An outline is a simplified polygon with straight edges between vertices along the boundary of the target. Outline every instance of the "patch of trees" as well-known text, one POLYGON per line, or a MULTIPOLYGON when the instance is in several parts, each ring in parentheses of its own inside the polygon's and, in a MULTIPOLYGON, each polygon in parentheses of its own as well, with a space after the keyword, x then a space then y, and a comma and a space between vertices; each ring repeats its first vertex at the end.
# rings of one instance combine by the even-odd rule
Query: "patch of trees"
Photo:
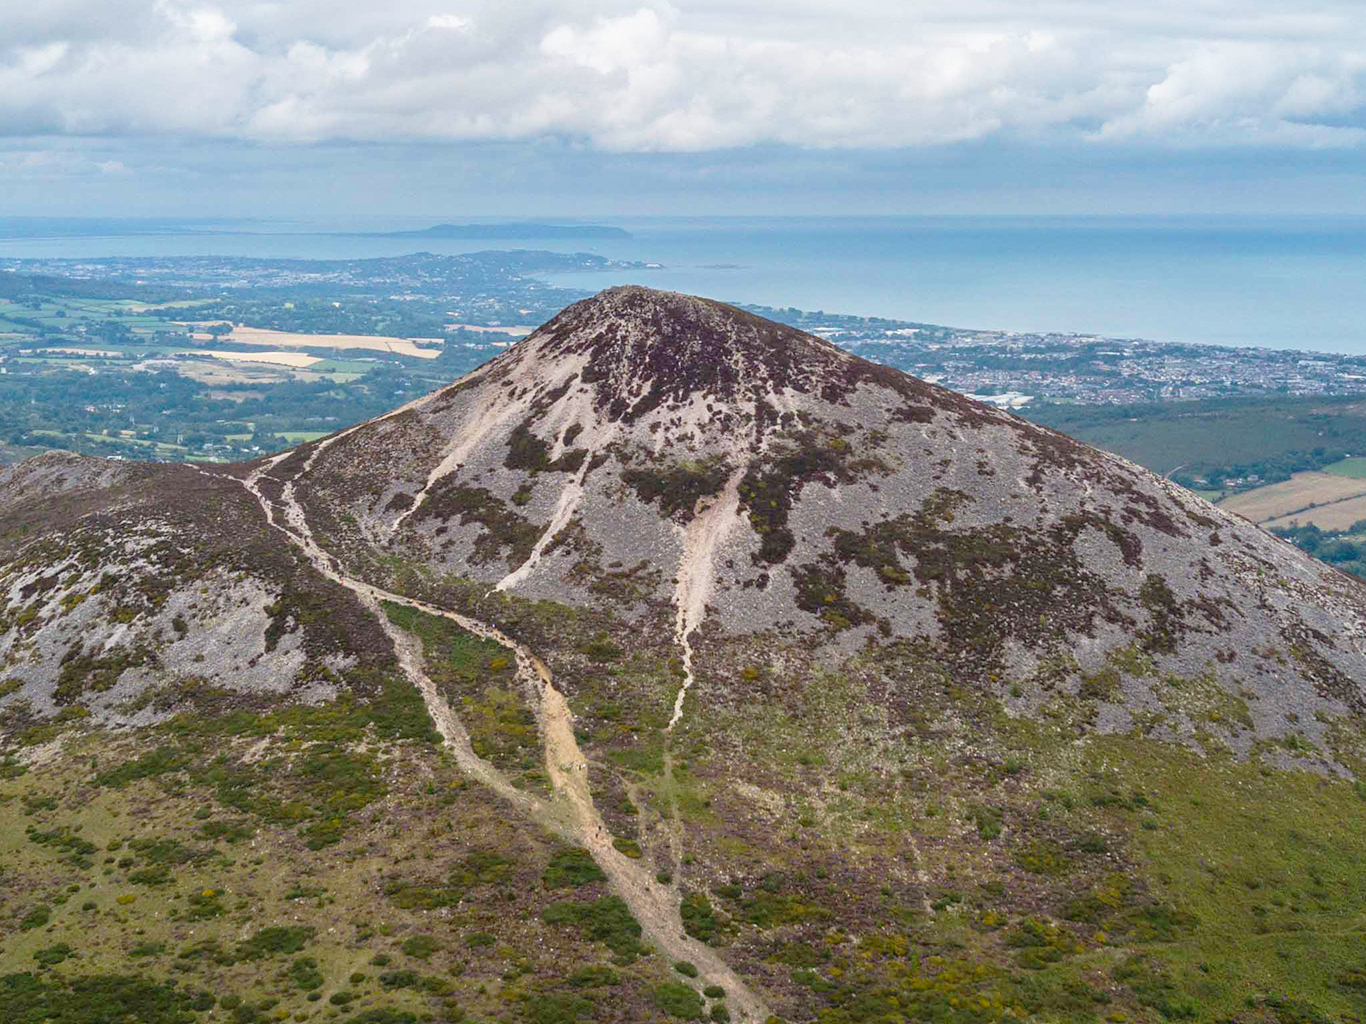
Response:
POLYGON ((1366 578, 1366 519, 1359 520, 1343 531, 1325 531, 1315 525, 1276 527, 1271 528, 1272 533, 1291 542, 1304 551, 1342 570, 1366 578))
MULTIPOLYGON (((1317 447, 1309 451, 1291 451, 1260 460, 1211 469, 1202 474, 1210 488, 1219 489, 1230 479, 1243 479, 1255 475, 1265 484, 1281 482, 1290 479, 1294 473, 1318 470, 1343 460, 1349 454, 1346 450, 1336 447, 1317 447)), ((1183 471, 1172 474, 1172 479, 1183 486, 1191 488, 1201 487, 1195 474, 1183 471)))

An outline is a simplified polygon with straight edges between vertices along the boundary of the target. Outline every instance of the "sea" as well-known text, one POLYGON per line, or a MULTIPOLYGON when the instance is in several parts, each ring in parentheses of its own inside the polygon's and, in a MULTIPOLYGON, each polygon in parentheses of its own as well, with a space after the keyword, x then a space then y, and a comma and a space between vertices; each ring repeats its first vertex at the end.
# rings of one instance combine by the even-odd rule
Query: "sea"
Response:
MULTIPOLYGON (((555 285, 592 291, 615 284, 638 283, 736 302, 900 319, 964 328, 1090 334, 1114 337, 1366 355, 1366 217, 1223 216, 609 217, 580 221, 624 228, 630 238, 496 241, 383 238, 365 233, 422 229, 437 223, 492 223, 497 219, 446 215, 215 221, 100 221, 0 218, 0 257, 58 257, 212 255, 351 259, 423 251, 454 254, 498 247, 592 253, 650 267, 546 276, 555 285)), ((576 219, 545 215, 536 222, 570 225, 576 219)))

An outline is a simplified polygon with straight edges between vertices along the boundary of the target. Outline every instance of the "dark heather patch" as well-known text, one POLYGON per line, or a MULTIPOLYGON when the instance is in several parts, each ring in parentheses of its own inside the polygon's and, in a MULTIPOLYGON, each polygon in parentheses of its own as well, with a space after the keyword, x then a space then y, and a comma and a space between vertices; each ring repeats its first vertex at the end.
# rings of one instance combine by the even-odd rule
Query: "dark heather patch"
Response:
POLYGON ((411 508, 416 500, 414 496, 401 491, 396 493, 385 506, 385 511, 390 512, 404 512, 411 508))
POLYGON ((1184 610, 1161 574, 1152 573, 1147 576, 1140 589, 1139 597, 1142 604, 1151 614, 1151 627, 1143 634, 1142 647, 1148 653, 1175 654, 1180 639, 1186 628, 1184 610))
POLYGON ((873 621, 874 616, 846 595, 846 571, 835 558, 827 558, 818 563, 808 563, 790 570, 795 585, 797 606, 802 610, 818 616, 837 630, 873 621))
POLYGON ((508 453, 504 461, 505 468, 535 473, 542 472, 577 472, 589 452, 585 449, 571 449, 564 451, 558 459, 550 460, 551 446, 531 432, 528 424, 534 417, 519 425, 512 432, 509 440, 508 453))
POLYGON ((818 482, 828 487, 855 482, 857 478, 848 465, 848 445, 841 441, 839 446, 833 446, 812 432, 801 432, 793 440, 795 447, 773 457, 765 464, 752 463, 740 484, 741 508, 747 511, 752 528, 761 538, 760 552, 753 556, 756 565, 783 563, 796 542, 788 524, 792 507, 807 483, 818 482))
POLYGON ((1237 614, 1236 605, 1226 597, 1217 597, 1213 598, 1201 592, 1196 597, 1186 600, 1185 605, 1187 610, 1198 613, 1203 616, 1208 624, 1216 630, 1223 630, 1228 628, 1229 623, 1224 609, 1237 614))
POLYGON ((471 564, 481 565, 496 561, 506 555, 507 564, 511 567, 522 564, 530 555, 544 528, 529 522, 510 508, 487 489, 463 486, 448 475, 431 488, 410 519, 417 522, 433 518, 446 522, 458 516, 461 526, 479 524, 485 531, 476 540, 469 560, 471 564))
POLYGON ((1132 568, 1141 568, 1142 541, 1135 533, 1120 526, 1104 515, 1089 511, 1064 515, 1060 523, 1076 537, 1084 527, 1090 527, 1103 532, 1119 549, 1126 565, 1132 568))
POLYGON ((1319 650, 1320 646, 1334 649, 1335 645, 1330 637, 1297 619, 1282 630, 1281 635, 1299 669, 1315 684, 1316 692, 1324 698, 1337 701, 1347 706, 1355 716, 1366 714, 1366 705, 1359 687, 1344 673, 1325 658, 1319 650))
POLYGON ((648 468, 623 470, 622 480, 634 489, 641 502, 648 504, 659 502, 661 515, 684 524, 692 520, 697 501, 701 498, 717 494, 721 491, 730 475, 731 467, 723 461, 711 460, 701 463, 684 463, 661 469, 648 468))
POLYGON ((1093 635, 1096 618, 1119 623, 1124 617, 1114 606, 1104 581, 1084 568, 1073 547, 1084 522, 1061 522, 1044 531, 998 523, 959 531, 952 528, 956 510, 973 499, 965 493, 941 488, 928 497, 919 511, 879 523, 861 533, 831 528, 832 559, 872 569, 889 589, 918 584, 920 595, 936 599, 944 649, 952 653, 956 668, 988 671, 999 665, 1005 639, 1011 637, 1036 650, 1056 645, 1065 633, 1093 635), (902 555, 914 560, 909 566, 902 561, 902 555))
POLYGON ((1011 417, 1007 421, 1030 445, 1036 462, 1025 482, 1041 492, 1044 486, 1045 472, 1051 470, 1065 473, 1084 467, 1090 467, 1097 471, 1095 476, 1086 477, 1099 482, 1114 483, 1099 464, 1100 460, 1097 452, 1061 433, 1011 417))
POLYGON ((891 415, 891 421, 901 423, 931 423, 934 418, 934 411, 930 406, 910 405, 903 405, 894 410, 891 415))

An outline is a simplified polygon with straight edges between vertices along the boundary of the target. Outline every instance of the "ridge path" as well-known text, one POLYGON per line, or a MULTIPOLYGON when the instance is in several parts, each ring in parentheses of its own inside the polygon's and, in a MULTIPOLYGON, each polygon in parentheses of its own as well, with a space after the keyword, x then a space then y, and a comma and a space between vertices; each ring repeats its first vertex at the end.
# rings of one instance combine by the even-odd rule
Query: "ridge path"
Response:
MULTIPOLYGON (((544 663, 527 648, 490 625, 429 603, 392 593, 341 573, 339 562, 316 543, 294 491, 293 480, 283 481, 284 526, 273 518, 271 503, 260 490, 259 483, 287 454, 274 457, 240 481, 262 509, 267 522, 300 548, 317 572, 354 593, 376 617, 395 644, 400 665, 422 695, 432 719, 461 768, 556 834, 585 848, 607 876, 612 887, 625 902, 651 941, 673 961, 690 961, 700 970, 699 984, 719 984, 726 990, 728 1004, 745 1020, 764 1021, 771 1015, 765 1004, 711 948, 687 935, 682 928, 680 896, 674 888, 659 883, 637 862, 615 849, 588 787, 588 764, 574 737, 572 713, 544 663), (455 622, 462 629, 507 648, 515 656, 519 681, 537 700, 536 711, 544 742, 546 764, 554 792, 549 802, 519 790, 494 766, 474 753, 466 730, 423 669, 420 646, 391 622, 379 604, 383 600, 455 622)), ((297 474, 303 475, 328 442, 321 443, 297 474)))

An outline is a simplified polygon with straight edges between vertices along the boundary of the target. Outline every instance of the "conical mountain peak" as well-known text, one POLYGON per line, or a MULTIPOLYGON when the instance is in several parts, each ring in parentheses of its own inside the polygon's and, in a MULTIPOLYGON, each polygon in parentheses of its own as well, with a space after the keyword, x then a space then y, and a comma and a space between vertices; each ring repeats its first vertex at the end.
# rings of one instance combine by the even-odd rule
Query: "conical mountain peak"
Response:
MULTIPOLYGON (((721 303, 642 288, 616 288, 574 305, 490 364, 434 396, 318 444, 276 471, 333 539, 334 551, 389 552, 480 588, 596 609, 625 623, 667 623, 684 664, 723 674, 757 637, 781 636, 816 652, 909 643, 918 659, 1001 701, 1019 701, 1004 682, 1072 686, 1134 664, 1137 680, 1167 676, 1193 679, 1267 642, 1308 650, 1306 637, 1345 635, 1341 622, 1366 618, 1366 592, 1258 529, 1135 465, 903 373, 850 356, 825 341, 721 303)), ((1366 649, 1324 640, 1277 684, 1303 720, 1366 707, 1356 680, 1366 678, 1366 649)), ((1232 693, 1261 687, 1260 669, 1239 659, 1226 673, 1232 693)))
POLYGON ((612 421, 635 419, 662 406, 685 404, 698 396, 715 403, 767 404, 784 393, 807 394, 839 386, 857 360, 822 339, 717 301, 636 286, 611 288, 566 309, 527 340, 540 366, 548 359, 570 360, 581 366, 580 380, 594 387, 598 405, 612 421))

